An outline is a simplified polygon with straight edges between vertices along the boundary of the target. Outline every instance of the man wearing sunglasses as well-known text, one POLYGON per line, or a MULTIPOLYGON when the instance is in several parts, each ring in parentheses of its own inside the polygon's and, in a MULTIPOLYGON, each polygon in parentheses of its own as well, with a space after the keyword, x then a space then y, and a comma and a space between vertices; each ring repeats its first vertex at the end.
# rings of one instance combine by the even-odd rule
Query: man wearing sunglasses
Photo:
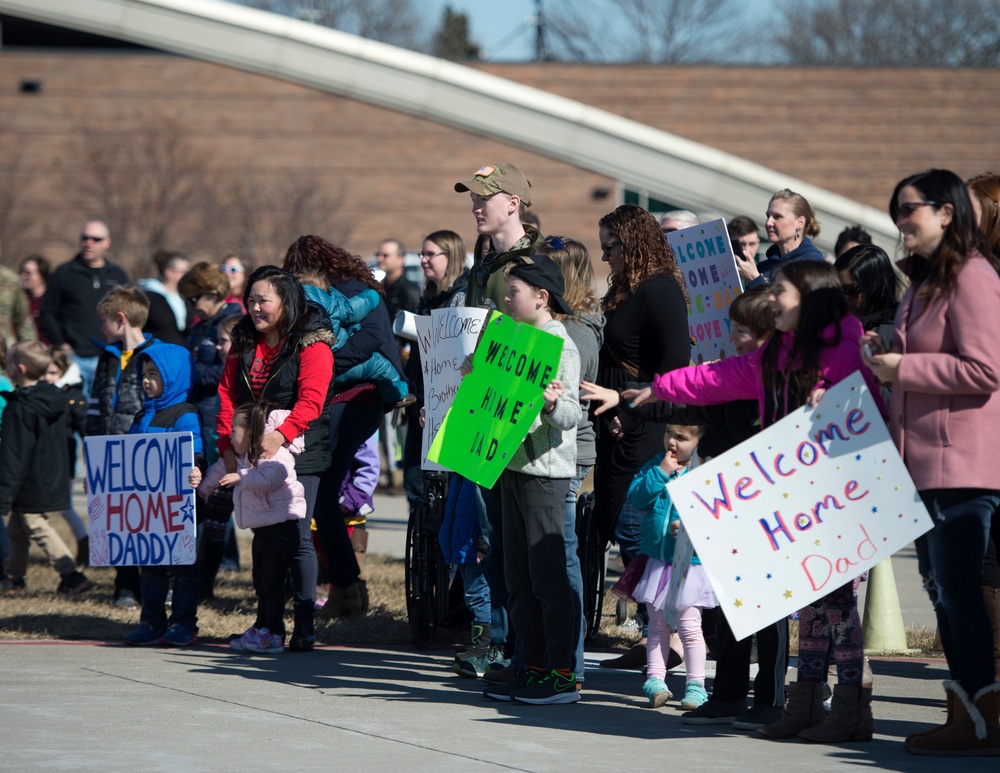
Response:
POLYGON ((520 214, 521 205, 531 207, 530 183, 518 168, 509 164, 488 164, 477 171, 471 180, 457 182, 454 187, 456 192, 468 192, 471 198, 472 212, 476 220, 478 237, 474 253, 475 257, 466 299, 466 306, 509 311, 505 302, 506 286, 502 268, 515 257, 530 256, 533 250, 543 240, 540 232, 532 226, 523 225, 520 214))
POLYGON ((93 383, 100 350, 92 341, 103 340, 100 323, 96 310, 97 304, 111 288, 129 283, 129 278, 123 269, 106 259, 112 242, 105 222, 94 220, 84 224, 80 234, 79 251, 73 259, 57 268, 50 277, 46 292, 42 299, 39 315, 39 328, 52 344, 64 350, 80 368, 83 380, 83 393, 88 400, 93 383))

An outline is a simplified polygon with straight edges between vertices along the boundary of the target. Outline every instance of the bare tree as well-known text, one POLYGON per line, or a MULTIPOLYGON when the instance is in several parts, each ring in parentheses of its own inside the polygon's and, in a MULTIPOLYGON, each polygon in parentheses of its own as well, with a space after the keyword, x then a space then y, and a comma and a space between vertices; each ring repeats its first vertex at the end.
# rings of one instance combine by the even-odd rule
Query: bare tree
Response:
POLYGON ((106 221, 112 235, 116 259, 134 276, 140 275, 149 256, 159 249, 185 250, 197 245, 195 222, 203 210, 208 177, 206 155, 195 150, 182 127, 167 117, 151 116, 137 129, 114 133, 93 128, 83 128, 75 166, 68 171, 65 183, 70 201, 80 209, 82 217, 95 216, 106 221))
POLYGON ((23 167, 23 156, 18 139, 11 135, 0 133, 0 144, 5 150, 0 161, 0 253, 6 265, 15 265, 31 247, 32 243, 26 236, 33 230, 38 221, 37 211, 31 208, 28 201, 28 195, 35 180, 34 174, 23 167))
POLYGON ((783 29, 774 39, 789 63, 804 65, 970 67, 995 67, 1000 65, 1000 5, 994 0, 882 0, 873 3, 868 0, 784 0, 777 15, 783 20, 783 29))
POLYGON ((423 18, 416 9, 412 0, 238 0, 245 5, 310 22, 398 46, 418 50, 425 50, 428 46, 423 18))
POLYGON ((220 181, 206 221, 212 225, 203 236, 203 245, 218 254, 231 252, 250 257, 258 264, 277 262, 289 244, 301 235, 311 233, 320 235, 335 243, 344 243, 351 232, 346 219, 340 212, 343 195, 342 187, 332 192, 328 184, 313 171, 267 174, 246 173, 220 181))
POLYGON ((753 40, 754 19, 748 18, 745 6, 737 0, 592 0, 584 4, 572 0, 552 0, 544 5, 545 30, 548 52, 555 59, 607 62, 682 64, 746 59, 746 39, 753 40))

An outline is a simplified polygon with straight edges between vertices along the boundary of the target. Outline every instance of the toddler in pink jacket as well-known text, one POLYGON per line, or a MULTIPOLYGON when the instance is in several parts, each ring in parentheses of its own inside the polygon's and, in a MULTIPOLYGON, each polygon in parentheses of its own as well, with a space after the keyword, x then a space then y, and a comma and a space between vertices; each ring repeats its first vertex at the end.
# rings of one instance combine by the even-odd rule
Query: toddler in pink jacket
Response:
POLYGON ((270 459, 261 457, 261 439, 285 421, 290 411, 273 409, 269 404, 256 402, 242 405, 234 412, 230 437, 238 458, 237 472, 227 472, 224 459, 219 459, 207 472, 198 490, 201 496, 206 497, 221 487, 232 487, 235 518, 239 527, 252 529, 254 534, 252 546, 253 582, 258 601, 257 616, 254 626, 229 644, 233 649, 264 653, 281 653, 284 647, 284 582, 299 545, 298 520, 306 516, 306 503, 303 486, 296 478, 294 455, 303 451, 304 445, 302 436, 280 447, 270 459))

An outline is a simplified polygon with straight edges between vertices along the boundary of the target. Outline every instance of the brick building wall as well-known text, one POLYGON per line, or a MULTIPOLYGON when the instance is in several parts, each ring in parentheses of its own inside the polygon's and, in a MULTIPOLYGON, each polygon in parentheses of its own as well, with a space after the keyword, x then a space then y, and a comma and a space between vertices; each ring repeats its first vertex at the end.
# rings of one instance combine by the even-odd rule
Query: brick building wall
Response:
MULTIPOLYGON (((321 232, 367 258, 382 237, 397 236, 414 252, 422 235, 442 227, 459 231, 471 245, 475 235, 466 195, 453 193, 452 185, 489 161, 511 161, 527 172, 544 231, 580 237, 599 261, 596 221, 618 203, 617 181, 489 139, 396 112, 235 69, 176 56, 144 51, 0 51, 0 139, 8 167, 15 156, 26 184, 19 200, 34 216, 30 229, 7 237, 6 263, 16 263, 22 254, 39 250, 58 263, 72 255, 80 221, 100 208, 80 202, 67 191, 76 175, 86 174, 80 137, 86 132, 126 137, 164 116, 180 127, 213 185, 249 174, 266 180, 312 174, 339 205, 321 232), (23 80, 41 83, 41 93, 20 93, 23 80)), ((897 179, 931 165, 946 166, 965 176, 1000 166, 1000 70, 883 70, 620 66, 483 64, 477 68, 579 100, 729 152, 881 208, 897 179)), ((174 230, 177 242, 166 246, 216 260, 226 248, 215 226, 193 214, 174 230)), ((275 255, 286 245, 261 245, 261 255, 275 255)))

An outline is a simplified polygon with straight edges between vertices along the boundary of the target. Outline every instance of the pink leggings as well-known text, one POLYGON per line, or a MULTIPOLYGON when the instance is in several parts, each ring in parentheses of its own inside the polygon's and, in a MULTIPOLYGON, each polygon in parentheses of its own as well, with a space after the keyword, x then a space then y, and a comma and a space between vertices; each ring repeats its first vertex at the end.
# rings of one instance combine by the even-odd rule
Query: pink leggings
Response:
MULTIPOLYGON (((678 631, 683 647, 687 681, 705 682, 705 669, 707 650, 701 626, 702 614, 699 607, 689 607, 681 610, 678 620, 678 631)), ((664 678, 666 674, 666 662, 671 634, 671 630, 666 621, 661 610, 650 609, 647 645, 647 676, 664 678)))

